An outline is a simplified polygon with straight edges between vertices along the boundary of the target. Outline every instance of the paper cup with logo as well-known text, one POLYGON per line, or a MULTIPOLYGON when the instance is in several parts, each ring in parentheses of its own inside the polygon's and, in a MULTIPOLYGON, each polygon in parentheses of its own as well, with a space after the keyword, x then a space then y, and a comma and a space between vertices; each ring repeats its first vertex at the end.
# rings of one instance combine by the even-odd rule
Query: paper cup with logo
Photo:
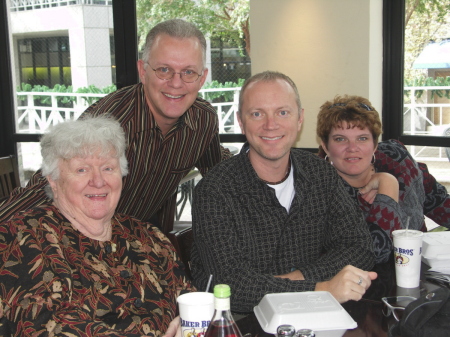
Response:
POLYGON ((396 281, 398 287, 407 288, 415 288, 419 286, 420 279, 421 257, 423 232, 416 230, 406 230, 396 230, 392 232, 393 240, 395 261, 396 281))
POLYGON ((214 294, 207 292, 192 292, 181 295, 177 298, 181 322, 182 337, 200 337, 204 335, 214 314, 214 294))

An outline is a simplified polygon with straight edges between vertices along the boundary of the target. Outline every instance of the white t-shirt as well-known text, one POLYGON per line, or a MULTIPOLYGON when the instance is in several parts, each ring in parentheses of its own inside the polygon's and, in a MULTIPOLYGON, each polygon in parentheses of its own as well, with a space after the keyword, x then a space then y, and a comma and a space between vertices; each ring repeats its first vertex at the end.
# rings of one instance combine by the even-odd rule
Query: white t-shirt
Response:
POLYGON ((291 163, 291 166, 290 173, 287 179, 283 182, 279 184, 274 185, 268 184, 267 185, 275 190, 276 195, 280 203, 287 211, 289 214, 290 207, 293 199, 295 195, 295 191, 293 181, 293 168, 291 163))

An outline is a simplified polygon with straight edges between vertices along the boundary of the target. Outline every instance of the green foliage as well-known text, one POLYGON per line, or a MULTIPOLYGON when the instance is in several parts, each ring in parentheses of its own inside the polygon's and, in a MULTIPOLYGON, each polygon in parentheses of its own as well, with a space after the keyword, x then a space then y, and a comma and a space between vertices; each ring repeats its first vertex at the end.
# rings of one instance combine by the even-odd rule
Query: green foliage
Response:
MULTIPOLYGON (((100 89, 94 85, 90 85, 87 87, 82 87, 78 88, 76 92, 79 93, 87 93, 104 94, 108 94, 117 90, 116 86, 113 83, 112 85, 105 87, 102 89, 100 89)), ((82 96, 82 97, 89 106, 100 99, 100 97, 96 97, 82 96)))
POLYGON ((426 76, 426 70, 413 68, 414 62, 426 46, 431 42, 437 43, 449 37, 448 34, 448 26, 450 22, 450 15, 447 14, 450 12, 450 0, 405 0, 405 33, 404 56, 404 77, 412 80, 421 74, 426 76))
POLYGON ((117 91, 117 88, 115 84, 110 84, 112 85, 107 86, 102 89, 102 92, 105 94, 107 94, 117 91))
MULTIPOLYGON (((26 95, 20 95, 20 92, 41 92, 46 93, 50 92, 65 93, 73 93, 73 89, 72 86, 68 86, 57 84, 51 89, 47 86, 43 85, 37 85, 33 86, 27 83, 23 83, 17 87, 18 97, 19 101, 24 101, 27 99, 26 95)), ((93 93, 108 94, 117 90, 116 86, 113 84, 100 89, 93 85, 91 85, 88 87, 82 87, 77 89, 76 93, 93 93)), ((51 96, 42 94, 44 95, 34 95, 35 105, 47 106, 51 106, 51 96)), ((67 106, 71 106, 74 101, 76 101, 76 96, 56 96, 57 101, 58 105, 67 106)), ((89 105, 98 100, 100 97, 82 97, 89 105)))
MULTIPOLYGON (((33 86, 27 83, 23 83, 17 87, 17 92, 39 92, 46 93, 50 92, 67 93, 73 93, 72 86, 67 87, 64 85, 56 84, 52 90, 48 86, 42 85, 37 85, 33 86)), ((42 106, 51 106, 51 96, 43 94, 44 95, 34 95, 34 101, 35 105, 42 106)), ((56 98, 58 103, 62 105, 71 105, 75 98, 76 97, 64 96, 57 96, 56 98)), ((20 95, 19 93, 18 98, 20 101, 24 101, 28 98, 24 95, 20 95)))
POLYGON ((181 18, 193 23, 206 35, 210 37, 220 37, 223 41, 232 42, 234 45, 241 46, 241 40, 244 39, 247 47, 247 54, 250 55, 249 13, 250 9, 249 0, 146 0, 136 0, 136 6, 139 42, 139 47, 143 46, 147 34, 150 29, 157 24, 168 19, 181 18))
MULTIPOLYGON (((35 103, 37 103, 39 106, 39 103, 44 106, 50 106, 51 104, 51 97, 47 95, 41 95, 43 96, 38 95, 34 95, 35 103)), ((32 88, 32 92, 50 92, 50 88, 48 86, 42 85, 36 85, 32 88)))
MULTIPOLYGON (((67 87, 64 85, 56 84, 53 89, 52 91, 54 92, 63 93, 72 93, 73 91, 72 85, 67 87)), ((72 96, 57 96, 57 101, 65 105, 71 105, 76 99, 76 97, 72 96)))
MULTIPOLYGON (((21 85, 17 87, 17 92, 31 92, 32 90, 32 86, 30 84, 26 83, 22 83, 21 85)), ((18 95, 18 99, 21 101, 23 101, 27 99, 28 98, 24 95, 18 95)))
MULTIPOLYGON (((234 91, 217 91, 213 92, 206 92, 204 96, 207 101, 214 102, 229 102, 233 100, 234 91)), ((203 89, 229 88, 242 87, 243 83, 244 83, 245 79, 239 79, 237 83, 233 82, 229 82, 221 83, 216 80, 204 84, 203 89)))
POLYGON ((408 19, 408 13, 410 17, 414 11, 419 15, 426 16, 435 16, 435 21, 440 21, 445 20, 445 16, 447 15, 450 10, 450 2, 447 0, 406 0, 405 4, 407 9, 405 11, 408 19))
MULTIPOLYGON (((431 90, 431 99, 433 99, 435 94, 436 95, 441 98, 444 97, 450 100, 450 76, 445 77, 436 77, 436 80, 432 77, 427 77, 421 76, 415 78, 411 80, 405 79, 404 87, 414 87, 437 86, 448 86, 449 89, 441 90, 431 90)), ((415 90, 415 97, 420 99, 423 94, 424 90, 415 90)), ((405 98, 409 98, 411 90, 404 90, 405 98)))

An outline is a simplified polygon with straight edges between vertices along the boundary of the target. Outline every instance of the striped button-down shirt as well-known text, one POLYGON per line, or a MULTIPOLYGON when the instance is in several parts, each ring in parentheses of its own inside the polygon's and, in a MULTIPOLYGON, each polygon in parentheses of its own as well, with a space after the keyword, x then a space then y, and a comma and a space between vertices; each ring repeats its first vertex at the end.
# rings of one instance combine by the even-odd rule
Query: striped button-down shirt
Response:
MULTIPOLYGON (((181 179, 196 166, 203 175, 211 168, 222 160, 230 157, 229 151, 224 149, 220 146, 218 131, 218 118, 216 112, 210 104, 201 98, 197 98, 193 105, 188 109, 169 132, 164 137, 147 105, 142 83, 121 89, 105 97, 87 109, 84 114, 92 114, 96 115, 107 113, 115 117, 125 130, 128 145, 126 155, 129 165, 129 174, 123 179, 123 191, 117 208, 117 212, 131 215, 143 220, 148 220, 157 214, 165 233, 172 229, 176 202, 176 191, 181 179)), ((49 201, 42 188, 47 184, 45 180, 38 171, 32 178, 26 188, 19 188, 14 191, 9 199, 0 206, 0 221, 4 221, 20 210, 26 209, 49 201)))

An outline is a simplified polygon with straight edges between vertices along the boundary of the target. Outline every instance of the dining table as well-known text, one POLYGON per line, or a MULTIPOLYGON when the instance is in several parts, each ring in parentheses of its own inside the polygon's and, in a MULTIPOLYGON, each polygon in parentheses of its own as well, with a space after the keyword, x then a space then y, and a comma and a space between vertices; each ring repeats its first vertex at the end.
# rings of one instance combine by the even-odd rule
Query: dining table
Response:
MULTIPOLYGON (((377 272, 378 276, 367 290, 362 299, 358 301, 349 301, 341 305, 357 324, 356 328, 347 330, 343 335, 345 337, 382 337, 389 336, 389 331, 397 321, 396 321, 392 314, 387 317, 383 314, 384 305, 381 298, 391 296, 412 296, 417 298, 422 294, 427 293, 441 287, 448 287, 448 284, 434 282, 426 279, 425 273, 430 267, 423 262, 421 266, 421 278, 419 287, 410 289, 398 287, 395 280, 395 264, 393 256, 385 263, 377 264, 372 270, 377 272)), ((250 337, 273 337, 274 335, 264 331, 259 323, 257 318, 253 312, 238 319, 236 322, 243 336, 250 337)), ((305 326, 301 328, 309 329, 310 327, 305 326)))

